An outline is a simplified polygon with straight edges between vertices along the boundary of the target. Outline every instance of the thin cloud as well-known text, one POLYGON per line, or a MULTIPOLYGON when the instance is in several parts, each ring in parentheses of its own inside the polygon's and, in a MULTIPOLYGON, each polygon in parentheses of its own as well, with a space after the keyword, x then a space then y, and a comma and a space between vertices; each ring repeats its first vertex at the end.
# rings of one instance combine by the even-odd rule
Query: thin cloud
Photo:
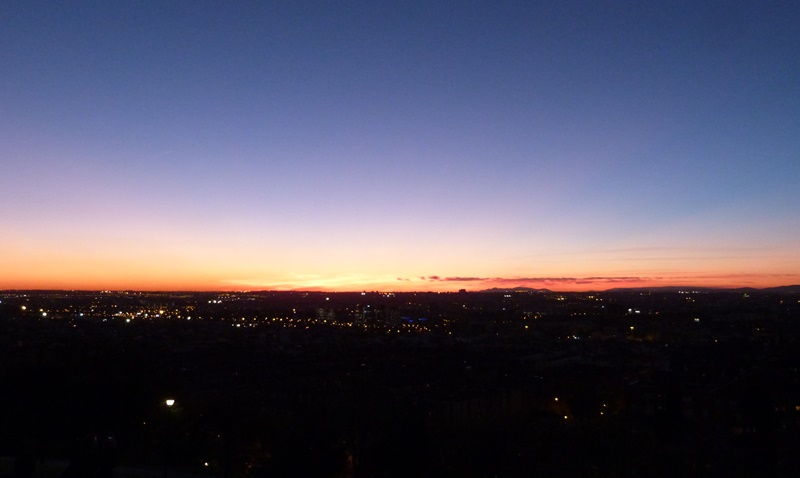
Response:
POLYGON ((635 276, 610 276, 574 277, 468 277, 456 276, 452 277, 428 276, 425 280, 432 282, 483 282, 487 284, 501 284, 503 285, 512 283, 516 284, 523 283, 566 284, 583 284, 606 283, 620 283, 641 282, 655 279, 635 276))
POLYGON ((435 275, 434 276, 422 277, 421 278, 428 281, 433 282, 464 282, 485 281, 489 281, 493 280, 492 278, 472 277, 443 277, 435 275))

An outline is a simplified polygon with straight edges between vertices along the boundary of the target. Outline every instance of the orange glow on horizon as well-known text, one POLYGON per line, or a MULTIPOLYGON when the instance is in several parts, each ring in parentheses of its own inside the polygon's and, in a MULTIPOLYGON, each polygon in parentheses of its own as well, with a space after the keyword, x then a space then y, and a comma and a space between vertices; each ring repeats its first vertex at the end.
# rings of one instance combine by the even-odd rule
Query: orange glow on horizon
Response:
POLYGON ((709 251, 704 260, 696 259, 702 251, 671 249, 660 251, 607 251, 506 258, 486 254, 473 261, 462 258, 474 256, 465 252, 444 257, 435 249, 414 255, 401 248, 388 247, 359 255, 347 249, 335 248, 336 254, 312 249, 308 253, 293 249, 266 250, 228 247, 223 243, 202 246, 174 245, 170 241, 127 248, 110 243, 89 244, 63 241, 55 250, 19 240, 0 252, 0 289, 193 291, 294 290, 323 291, 423 291, 446 292, 461 290, 476 291, 495 288, 510 289, 521 287, 559 291, 600 291, 614 288, 659 287, 763 288, 800 284, 800 265, 797 258, 784 251, 748 254, 741 257, 713 257, 709 251), (403 256, 386 252, 395 250, 408 252, 403 256), (540 264, 536 269, 523 265, 527 262, 540 264))
POLYGON ((694 287, 723 289, 749 287, 759 289, 800 283, 800 275, 720 275, 716 276, 684 276, 648 278, 607 277, 518 279, 510 278, 460 278, 420 277, 413 280, 388 280, 384 278, 362 278, 352 281, 337 279, 308 279, 276 281, 214 280, 208 277, 182 278, 165 276, 148 278, 139 276, 104 278, 90 276, 82 278, 64 276, 56 277, 28 276, 16 279, 0 279, 0 290, 130 290, 153 291, 249 291, 256 290, 354 292, 365 291, 424 292, 455 292, 459 290, 476 291, 498 288, 503 289, 526 288, 570 292, 602 291, 617 288, 694 287))

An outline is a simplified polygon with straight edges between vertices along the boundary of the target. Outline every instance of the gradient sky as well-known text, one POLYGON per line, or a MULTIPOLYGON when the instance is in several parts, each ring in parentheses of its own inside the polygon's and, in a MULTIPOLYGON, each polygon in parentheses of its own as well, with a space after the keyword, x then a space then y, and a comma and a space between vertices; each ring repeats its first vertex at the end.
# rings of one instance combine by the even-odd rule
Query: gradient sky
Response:
POLYGON ((0 289, 211 289, 448 290, 527 286, 569 291, 655 285, 768 286, 800 283, 800 3, 792 1, 637 1, 520 2, 156 1, 66 2, 6 1, 0 3, 0 289))

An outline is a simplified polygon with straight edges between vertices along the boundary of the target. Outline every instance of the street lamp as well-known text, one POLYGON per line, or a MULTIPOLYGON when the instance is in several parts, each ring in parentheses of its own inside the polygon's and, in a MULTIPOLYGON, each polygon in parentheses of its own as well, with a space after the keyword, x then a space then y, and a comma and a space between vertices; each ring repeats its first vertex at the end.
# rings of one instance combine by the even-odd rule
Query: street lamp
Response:
MULTIPOLYGON (((169 463, 170 459, 171 438, 173 438, 174 433, 172 420, 168 417, 166 417, 166 426, 165 435, 168 439, 164 444, 164 463, 163 478, 167 478, 169 463)), ((174 398, 168 398, 163 401, 168 411, 168 415, 172 415, 176 401, 174 398)))

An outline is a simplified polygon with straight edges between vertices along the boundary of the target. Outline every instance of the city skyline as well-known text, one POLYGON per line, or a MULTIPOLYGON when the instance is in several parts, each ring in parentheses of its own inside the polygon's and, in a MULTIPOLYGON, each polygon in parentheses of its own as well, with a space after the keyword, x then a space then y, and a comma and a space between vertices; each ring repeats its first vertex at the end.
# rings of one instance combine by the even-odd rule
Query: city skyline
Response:
POLYGON ((9 2, 0 6, 0 57, 4 65, 0 91, 0 289, 446 291, 523 287, 570 291, 659 286, 764 287, 800 284, 800 41, 800 7, 787 2, 556 2, 426 2, 353 2, 140 2, 89 3, 9 2))

